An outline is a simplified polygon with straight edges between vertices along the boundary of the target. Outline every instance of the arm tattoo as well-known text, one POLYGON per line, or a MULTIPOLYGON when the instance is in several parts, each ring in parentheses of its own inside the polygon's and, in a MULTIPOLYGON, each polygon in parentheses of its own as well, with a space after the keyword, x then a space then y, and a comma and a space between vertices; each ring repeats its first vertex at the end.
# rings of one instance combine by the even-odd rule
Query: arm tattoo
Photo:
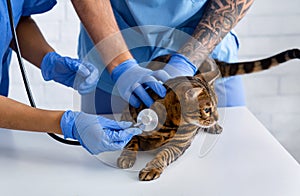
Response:
POLYGON ((254 0, 209 0, 203 16, 195 30, 191 38, 178 52, 186 56, 192 63, 198 67, 202 64, 202 62, 213 50, 216 46, 235 25, 243 18, 250 7, 253 3, 254 0))

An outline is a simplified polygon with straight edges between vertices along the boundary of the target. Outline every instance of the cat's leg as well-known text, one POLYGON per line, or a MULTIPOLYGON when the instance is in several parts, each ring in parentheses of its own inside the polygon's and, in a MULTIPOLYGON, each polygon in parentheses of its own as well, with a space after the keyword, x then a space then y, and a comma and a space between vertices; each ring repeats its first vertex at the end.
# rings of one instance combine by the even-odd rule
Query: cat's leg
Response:
POLYGON ((183 154, 185 150, 189 147, 193 139, 197 132, 197 127, 193 126, 188 125, 190 126, 185 126, 178 128, 177 132, 173 138, 167 143, 159 149, 159 151, 156 155, 154 159, 153 159, 148 163, 147 163, 146 167, 141 170, 139 174, 139 180, 144 181, 150 181, 159 178, 165 168, 183 154))
POLYGON ((131 140, 126 146, 117 160, 117 166, 120 168, 125 169, 133 167, 134 164, 136 160, 137 153, 139 148, 138 143, 138 136, 134 136, 131 140))
MULTIPOLYGON (((131 168, 134 164, 136 160, 137 152, 139 149, 139 136, 134 136, 124 148, 121 154, 117 160, 117 166, 120 168, 124 169, 131 168)), ((127 106, 130 108, 125 108, 123 112, 122 111, 121 121, 127 121, 134 122, 134 119, 136 119, 137 113, 135 109, 135 108, 127 106)))
POLYGON ((216 124, 209 128, 205 128, 204 131, 211 134, 220 134, 223 130, 223 129, 217 122, 216 124))

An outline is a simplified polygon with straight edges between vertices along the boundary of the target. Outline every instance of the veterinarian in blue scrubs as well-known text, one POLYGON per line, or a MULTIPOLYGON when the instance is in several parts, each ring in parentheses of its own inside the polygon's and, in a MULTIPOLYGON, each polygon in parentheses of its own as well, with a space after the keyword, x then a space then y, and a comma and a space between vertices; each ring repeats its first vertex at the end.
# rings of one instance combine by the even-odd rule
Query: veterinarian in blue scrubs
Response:
MULTIPOLYGON (((141 130, 134 128, 130 128, 132 123, 128 122, 118 122, 99 116, 88 114, 82 112, 64 111, 53 111, 36 109, 23 104, 8 98, 9 76, 9 65, 11 60, 12 48, 11 50, 12 34, 9 21, 8 8, 6 0, 0 0, 0 84, 0 128, 4 128, 30 131, 45 132, 63 134, 65 138, 71 138, 79 141, 84 148, 92 154, 97 154, 106 151, 121 150, 134 135, 141 133, 141 130)), ((24 58, 41 69, 44 80, 53 80, 66 86, 74 88, 81 94, 89 93, 95 89, 99 78, 99 73, 96 67, 89 63, 84 63, 77 59, 72 59, 68 57, 63 57, 56 53, 52 47, 45 41, 33 19, 29 15, 42 13, 51 9, 56 4, 56 0, 11 0, 14 23, 16 24, 20 48, 24 58)))
MULTIPOLYGON (((157 57, 163 55, 173 53, 188 39, 185 34, 191 35, 198 24, 203 14, 207 0, 201 0, 199 1, 189 0, 184 1, 180 0, 171 1, 151 0, 147 1, 133 0, 111 0, 113 11, 117 22, 132 55, 141 66, 147 64, 142 62, 148 62, 157 57), (129 28, 139 26, 138 29, 127 30, 129 28), (178 31, 182 31, 181 35, 178 31)), ((79 40, 78 54, 80 58, 85 58, 100 67, 101 76, 97 88, 95 95, 83 97, 82 102, 82 110, 89 112, 94 112, 94 107, 97 113, 113 113, 112 108, 121 101, 110 101, 113 100, 118 100, 118 96, 115 96, 113 90, 115 83, 106 69, 104 63, 101 63, 101 58, 97 58, 94 45, 88 34, 82 25, 79 40), (107 104, 102 104, 104 102, 107 104)), ((243 85, 241 77, 233 77, 217 81, 220 84, 216 87, 220 101, 220 106, 240 106, 245 104, 243 85)), ((238 58, 237 56, 239 45, 238 38, 232 30, 223 39, 212 52, 211 56, 215 59, 227 62, 237 62, 238 58)))

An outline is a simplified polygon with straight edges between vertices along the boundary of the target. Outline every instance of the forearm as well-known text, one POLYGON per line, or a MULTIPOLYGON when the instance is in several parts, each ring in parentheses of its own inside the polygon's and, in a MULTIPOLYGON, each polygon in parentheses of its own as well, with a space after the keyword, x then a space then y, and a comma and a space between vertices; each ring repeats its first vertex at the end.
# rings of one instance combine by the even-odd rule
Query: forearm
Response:
MULTIPOLYGON (((51 52, 55 50, 47 43, 38 27, 34 21, 31 17, 22 17, 18 25, 16 30, 18 38, 20 50, 21 50, 22 56, 24 58, 33 64, 38 67, 40 67, 40 65, 44 56, 49 52, 51 52)), ((14 50, 14 44, 11 44, 11 46, 14 50)))
POLYGON ((220 43, 227 33, 243 18, 250 7, 253 3, 254 0, 210 0, 207 6, 203 16, 195 30, 192 36, 193 38, 182 47, 179 52, 187 57, 192 63, 198 67, 201 65, 202 61, 206 56, 212 52, 216 45, 220 43))
POLYGON ((33 131, 40 132, 44 132, 62 134, 60 126, 60 119, 64 112, 62 111, 53 111, 37 109, 23 104, 13 100, 6 97, 0 96, 0 127, 3 128, 19 130, 33 131))
POLYGON ((113 68, 122 62, 132 57, 121 34, 118 26, 114 16, 110 0, 72 0, 73 5, 79 17, 94 43, 99 51, 101 55, 103 60, 107 66, 108 71, 111 72, 113 68))

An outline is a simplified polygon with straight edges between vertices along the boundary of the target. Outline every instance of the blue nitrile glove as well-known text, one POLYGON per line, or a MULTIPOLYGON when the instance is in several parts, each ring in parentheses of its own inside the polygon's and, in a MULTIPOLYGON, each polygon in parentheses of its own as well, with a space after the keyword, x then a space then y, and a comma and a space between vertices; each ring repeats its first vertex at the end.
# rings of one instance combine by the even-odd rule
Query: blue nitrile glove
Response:
POLYGON ((194 76, 197 70, 196 66, 191 63, 184 55, 178 54, 173 54, 170 59, 163 69, 165 71, 173 78, 180 76, 194 76))
POLYGON ((63 134, 65 138, 69 138, 73 139, 78 140, 83 147, 92 154, 98 154, 102 152, 120 150, 124 148, 134 135, 137 135, 142 133, 141 129, 135 128, 129 128, 133 123, 123 121, 119 122, 100 116, 88 114, 81 112, 75 112, 68 110, 63 115, 60 123, 63 134))
POLYGON ((121 97, 135 107, 139 107, 141 103, 140 101, 144 102, 144 103, 148 108, 153 104, 153 100, 146 91, 145 89, 149 87, 157 94, 161 97, 164 97, 166 93, 166 88, 161 84, 171 77, 163 70, 155 71, 141 67, 140 67, 135 59, 130 59, 125 61, 119 65, 115 68, 113 70, 111 74, 112 79, 115 83, 121 97))
POLYGON ((97 68, 93 65, 89 63, 83 62, 78 59, 74 59, 67 57, 63 57, 55 52, 50 52, 45 55, 42 61, 41 66, 42 76, 46 81, 53 80, 66 86, 72 87, 76 90, 81 94, 86 94, 92 92, 96 88, 99 77, 99 72, 97 68))

